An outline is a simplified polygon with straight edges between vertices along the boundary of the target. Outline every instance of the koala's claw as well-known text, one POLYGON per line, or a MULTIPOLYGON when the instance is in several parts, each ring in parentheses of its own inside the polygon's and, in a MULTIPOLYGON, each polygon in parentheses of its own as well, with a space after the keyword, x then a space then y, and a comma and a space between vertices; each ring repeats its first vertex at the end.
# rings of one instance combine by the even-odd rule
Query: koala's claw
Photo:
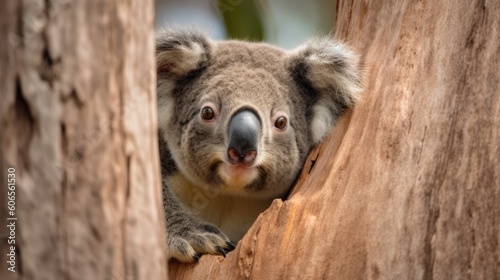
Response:
POLYGON ((218 246, 216 248, 217 250, 220 254, 221 255, 225 258, 226 256, 226 252, 222 247, 218 246))
POLYGON ((176 232, 169 232, 170 236, 168 238, 168 248, 170 256, 182 262, 191 263, 197 262, 203 254, 220 255, 226 257, 226 253, 230 252, 235 248, 235 244, 231 241, 219 229, 212 225, 204 225, 193 229, 184 228, 180 231, 176 232))
POLYGON ((173 258, 186 263, 193 263, 199 260, 203 254, 207 254, 220 255, 224 256, 235 248, 235 244, 218 228, 214 225, 202 221, 192 215, 182 207, 179 202, 170 191, 163 181, 163 204, 166 216, 167 240, 168 258, 173 258))
POLYGON ((234 242, 230 241, 226 242, 227 247, 228 245, 229 251, 226 252, 228 252, 234 250, 236 248, 236 244, 234 242))

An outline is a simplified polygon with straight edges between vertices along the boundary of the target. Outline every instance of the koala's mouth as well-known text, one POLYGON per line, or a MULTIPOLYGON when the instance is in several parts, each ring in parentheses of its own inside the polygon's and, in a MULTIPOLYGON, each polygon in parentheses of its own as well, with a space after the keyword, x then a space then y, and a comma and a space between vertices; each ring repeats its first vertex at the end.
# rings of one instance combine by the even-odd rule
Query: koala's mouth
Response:
POLYGON ((215 169, 215 171, 228 191, 232 193, 235 192, 240 192, 244 191, 247 186, 255 184, 255 182, 260 182, 262 178, 262 173, 258 166, 247 166, 243 164, 236 164, 234 165, 223 162, 219 162, 218 166, 215 169))
POLYGON ((253 177, 254 174, 256 170, 256 168, 252 166, 247 166, 243 164, 238 164, 232 165, 223 163, 222 166, 224 170, 225 173, 232 177, 253 177))
POLYGON ((253 181, 258 177, 259 173, 257 168, 253 166, 246 166, 242 164, 231 165, 231 164, 222 163, 219 168, 218 172, 222 179, 228 186, 243 187, 249 184, 253 181))

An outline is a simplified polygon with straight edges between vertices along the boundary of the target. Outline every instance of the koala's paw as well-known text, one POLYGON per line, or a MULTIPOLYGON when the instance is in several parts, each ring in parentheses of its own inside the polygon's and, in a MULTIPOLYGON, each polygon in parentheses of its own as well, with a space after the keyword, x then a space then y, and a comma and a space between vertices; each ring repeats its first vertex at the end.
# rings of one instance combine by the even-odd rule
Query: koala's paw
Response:
POLYGON ((168 243, 169 256, 182 262, 192 263, 198 261, 202 254, 206 254, 221 255, 225 257, 226 253, 231 251, 237 246, 231 240, 214 225, 209 224, 196 221, 196 225, 192 225, 189 227, 181 227, 174 230, 169 230, 168 243))

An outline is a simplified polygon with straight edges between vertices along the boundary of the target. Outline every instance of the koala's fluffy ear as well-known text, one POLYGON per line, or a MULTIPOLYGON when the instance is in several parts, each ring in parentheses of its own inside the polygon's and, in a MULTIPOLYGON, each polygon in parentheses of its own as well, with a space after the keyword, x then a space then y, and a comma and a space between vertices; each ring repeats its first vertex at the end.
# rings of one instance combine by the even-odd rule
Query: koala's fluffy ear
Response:
POLYGON ((205 67, 209 62, 211 55, 211 43, 207 37, 201 32, 194 30, 180 30, 166 29, 157 32, 155 40, 156 44, 157 76, 159 80, 164 79, 175 80, 180 78, 195 70, 205 67))
POLYGON ((359 62, 359 57, 340 42, 330 38, 317 38, 309 41, 290 53, 290 70, 295 81, 307 90, 306 103, 311 104, 312 120, 310 127, 310 131, 314 145, 322 140, 325 135, 336 122, 342 112, 353 105, 357 101, 362 90, 361 79, 362 77, 359 62))
POLYGON ((187 76, 191 73, 197 70, 202 69, 208 65, 211 58, 212 43, 203 33, 193 30, 182 30, 166 29, 156 33, 156 53, 157 67, 158 119, 158 125, 160 129, 164 129, 172 115, 174 110, 174 103, 171 99, 171 93, 177 81, 187 76))

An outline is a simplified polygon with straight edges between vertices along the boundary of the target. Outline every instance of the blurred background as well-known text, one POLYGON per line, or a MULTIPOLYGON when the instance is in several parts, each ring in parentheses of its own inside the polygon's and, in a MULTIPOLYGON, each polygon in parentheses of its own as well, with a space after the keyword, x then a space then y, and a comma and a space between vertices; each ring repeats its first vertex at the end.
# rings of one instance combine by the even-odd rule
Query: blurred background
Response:
POLYGON ((228 39, 245 39, 255 41, 264 41, 288 49, 295 48, 313 35, 326 35, 333 32, 335 17, 336 0, 314 0, 310 1, 296 0, 156 0, 156 14, 155 29, 168 25, 197 26, 207 31, 213 39, 219 40, 228 39))

